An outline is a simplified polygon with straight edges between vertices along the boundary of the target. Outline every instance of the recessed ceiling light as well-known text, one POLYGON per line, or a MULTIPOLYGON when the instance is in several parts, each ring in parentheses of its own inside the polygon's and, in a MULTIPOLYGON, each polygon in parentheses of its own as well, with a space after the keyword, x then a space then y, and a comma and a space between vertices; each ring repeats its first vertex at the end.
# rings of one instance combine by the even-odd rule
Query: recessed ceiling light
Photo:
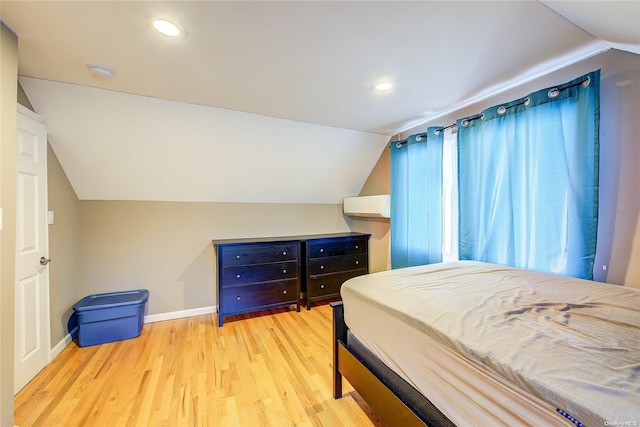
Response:
POLYGON ((376 91, 382 92, 389 91, 392 87, 393 86, 391 82, 389 81, 383 81, 376 83, 374 87, 376 91))
POLYGON ((178 23, 165 18, 154 18, 152 21, 153 27, 160 33, 170 37, 177 37, 184 34, 184 28, 178 23))

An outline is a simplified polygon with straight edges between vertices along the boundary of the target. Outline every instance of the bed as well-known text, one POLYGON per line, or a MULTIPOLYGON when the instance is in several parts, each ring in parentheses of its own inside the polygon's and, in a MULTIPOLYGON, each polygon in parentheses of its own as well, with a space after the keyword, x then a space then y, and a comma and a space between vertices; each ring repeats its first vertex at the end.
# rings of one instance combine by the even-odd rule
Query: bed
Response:
POLYGON ((472 426, 499 425, 569 426, 640 425, 640 290, 631 288, 472 261, 460 261, 386 271, 353 278, 344 283, 341 289, 342 302, 332 304, 334 320, 334 398, 342 397, 343 375, 387 425, 472 426))

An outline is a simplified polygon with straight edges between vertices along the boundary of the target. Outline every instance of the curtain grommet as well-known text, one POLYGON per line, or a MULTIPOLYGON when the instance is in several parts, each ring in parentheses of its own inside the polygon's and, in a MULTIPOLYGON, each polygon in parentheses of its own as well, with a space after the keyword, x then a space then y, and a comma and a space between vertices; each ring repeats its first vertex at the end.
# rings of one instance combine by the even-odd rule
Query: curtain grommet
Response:
POLYGON ((396 144, 396 148, 402 148, 402 144, 403 145, 401 142, 397 142, 396 144))
POLYGON ((590 83, 590 77, 586 77, 586 79, 582 82, 581 86, 584 88, 588 87, 590 83))
POLYGON ((422 141, 422 137, 421 135, 417 135, 415 138, 416 141, 418 142, 422 141))
POLYGON ((548 93, 548 97, 553 99, 554 98, 555 98, 560 94, 560 90, 557 88, 551 88, 548 93))
POLYGON ((497 114, 502 115, 503 115, 507 112, 507 108, 504 106, 500 106, 497 110, 497 114))
POLYGON ((524 103, 523 103, 525 107, 527 107, 531 104, 531 100, 530 98, 526 98, 524 101, 524 103))

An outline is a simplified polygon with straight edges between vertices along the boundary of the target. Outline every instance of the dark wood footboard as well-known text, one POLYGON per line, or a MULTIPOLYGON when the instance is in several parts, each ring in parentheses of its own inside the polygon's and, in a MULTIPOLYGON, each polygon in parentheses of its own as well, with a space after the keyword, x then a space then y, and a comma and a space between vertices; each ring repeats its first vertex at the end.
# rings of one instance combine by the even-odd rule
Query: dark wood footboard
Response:
POLYGON ((330 304, 333 310, 333 394, 335 399, 342 397, 342 375, 339 369, 339 343, 346 344, 347 336, 347 329, 344 319, 343 302, 335 302, 330 304))
POLYGON ((342 378, 345 377, 353 387, 388 427, 396 426, 400 427, 411 426, 454 426, 454 424, 443 415, 427 399, 413 388, 408 392, 413 396, 402 396, 395 393, 363 363, 360 359, 347 348, 347 336, 348 328, 344 321, 344 310, 342 301, 330 304, 333 309, 333 386, 334 398, 342 398, 342 378), (414 402, 415 408, 409 406, 404 402, 414 402))

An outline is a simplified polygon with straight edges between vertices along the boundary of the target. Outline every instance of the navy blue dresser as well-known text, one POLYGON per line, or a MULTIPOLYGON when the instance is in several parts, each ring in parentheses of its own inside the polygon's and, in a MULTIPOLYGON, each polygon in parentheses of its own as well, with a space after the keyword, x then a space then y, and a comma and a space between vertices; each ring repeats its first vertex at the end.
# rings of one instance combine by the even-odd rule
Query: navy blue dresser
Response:
POLYGON ((300 264, 301 240, 247 239, 213 241, 217 259, 217 278, 218 324, 222 326, 224 317, 232 315, 262 310, 295 304, 298 312, 300 308, 299 299, 301 285, 300 264))

